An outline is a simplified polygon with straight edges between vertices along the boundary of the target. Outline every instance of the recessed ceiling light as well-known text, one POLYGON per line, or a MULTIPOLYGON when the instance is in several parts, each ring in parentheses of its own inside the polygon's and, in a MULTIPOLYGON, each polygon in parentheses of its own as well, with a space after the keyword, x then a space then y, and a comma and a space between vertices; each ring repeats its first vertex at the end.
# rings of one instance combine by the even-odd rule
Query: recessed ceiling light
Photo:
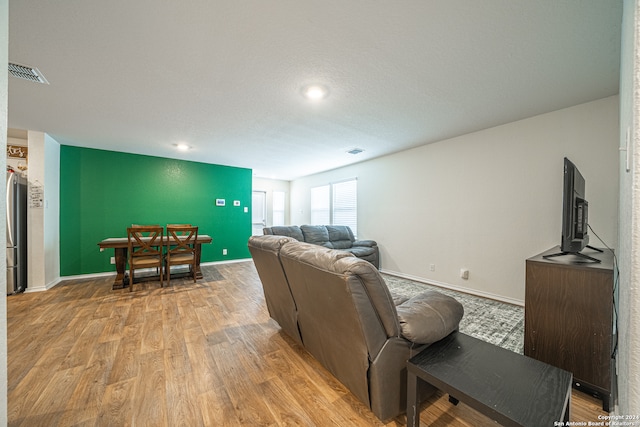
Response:
POLYGON ((313 101, 323 99, 327 97, 329 91, 327 87, 323 85, 315 84, 313 85, 307 85, 302 88, 302 95, 306 98, 313 101))
POLYGON ((175 144, 176 148, 180 151, 188 151, 191 147, 188 145, 184 143, 177 143, 179 144, 175 144))

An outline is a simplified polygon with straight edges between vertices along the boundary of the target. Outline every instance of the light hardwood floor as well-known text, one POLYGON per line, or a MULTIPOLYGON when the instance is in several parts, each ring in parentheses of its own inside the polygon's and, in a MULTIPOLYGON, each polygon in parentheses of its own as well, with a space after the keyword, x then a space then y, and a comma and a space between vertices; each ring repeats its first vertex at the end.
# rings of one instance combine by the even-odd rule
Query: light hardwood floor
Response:
MULTIPOLYGON (((195 284, 187 279, 171 280, 171 287, 160 288, 157 282, 138 284, 133 289, 111 290, 113 277, 67 281, 46 292, 21 294, 8 298, 7 310, 8 344, 8 426, 270 426, 292 425, 311 426, 398 426, 406 424, 404 415, 382 423, 307 353, 286 336, 268 316, 260 284, 252 261, 203 267, 204 278, 195 284)), ((463 404, 452 406, 444 395, 437 394, 424 405, 421 416, 422 425, 445 426, 488 426, 494 423, 463 404)), ((572 420, 595 421, 602 412, 599 402, 587 395, 573 391, 572 420)))

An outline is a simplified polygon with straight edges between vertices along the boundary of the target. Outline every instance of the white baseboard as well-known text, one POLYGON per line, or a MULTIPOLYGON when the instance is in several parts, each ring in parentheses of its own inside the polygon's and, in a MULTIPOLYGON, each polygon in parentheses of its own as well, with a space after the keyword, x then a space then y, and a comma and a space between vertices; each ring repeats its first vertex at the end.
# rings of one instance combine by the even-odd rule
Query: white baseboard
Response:
POLYGON ((49 289, 45 286, 39 286, 37 287, 27 287, 24 291, 24 293, 29 293, 42 292, 47 290, 49 289))
POLYGON ((246 258, 242 259, 238 259, 230 260, 218 261, 203 263, 201 263, 201 266, 216 265, 223 264, 238 263, 252 261, 252 258, 246 258))
POLYGON ((37 287, 29 286, 25 291, 25 293, 40 292, 46 291, 56 286, 62 282, 66 280, 86 279, 91 278, 110 276, 114 275, 115 272, 108 272, 104 273, 96 273, 80 275, 66 276, 59 277, 48 283, 43 286, 35 286, 37 287))
POLYGON ((44 285, 38 286, 34 286, 32 285, 27 287, 24 292, 27 293, 42 292, 50 289, 54 287, 60 283, 63 280, 59 277, 44 285))
POLYGON ((111 272, 93 273, 88 274, 76 275, 66 276, 62 276, 59 281, 70 280, 77 280, 84 279, 97 278, 116 275, 115 271, 111 272))
MULTIPOLYGON (((99 278, 109 276, 113 276, 117 273, 113 271, 111 272, 93 273, 87 274, 67 276, 63 276, 59 278, 55 281, 50 283, 45 286, 33 288, 27 288, 26 292, 38 292, 45 291, 55 286, 61 282, 67 280, 79 280, 95 278, 99 278)), ((201 266, 205 266, 214 265, 234 263, 244 262, 251 261, 251 258, 246 258, 244 259, 240 259, 220 261, 209 262, 205 263, 201 263, 201 266)), ((138 271, 144 272, 145 268, 138 271)), ((148 269, 149 273, 154 269, 148 269)))
POLYGON ((436 286, 456 291, 502 302, 510 304, 524 307, 524 301, 510 298, 495 294, 458 286, 443 282, 425 279, 425 278, 409 275, 398 272, 381 269, 380 272, 394 276, 418 282, 436 286))

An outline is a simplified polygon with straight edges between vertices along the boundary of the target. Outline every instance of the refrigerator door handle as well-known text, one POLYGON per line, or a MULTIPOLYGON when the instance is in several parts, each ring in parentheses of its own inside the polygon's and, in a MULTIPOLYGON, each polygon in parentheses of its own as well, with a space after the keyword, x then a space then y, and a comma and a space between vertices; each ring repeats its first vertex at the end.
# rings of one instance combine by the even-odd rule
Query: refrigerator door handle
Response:
POLYGON ((13 190, 12 186, 13 180, 13 174, 10 174, 7 180, 6 197, 6 210, 7 242, 7 246, 14 247, 13 224, 14 219, 12 213, 13 203, 11 203, 13 190))
POLYGON ((7 247, 6 250, 6 266, 8 270, 17 267, 17 248, 13 247, 7 247))

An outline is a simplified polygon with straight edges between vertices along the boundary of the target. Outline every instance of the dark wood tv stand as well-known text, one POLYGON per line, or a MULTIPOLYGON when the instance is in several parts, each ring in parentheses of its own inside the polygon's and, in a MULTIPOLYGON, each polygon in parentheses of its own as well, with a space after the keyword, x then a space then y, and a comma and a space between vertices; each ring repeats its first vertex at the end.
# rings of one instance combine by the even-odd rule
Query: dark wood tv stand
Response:
POLYGON ((549 258, 543 256, 559 252, 559 248, 555 247, 543 253, 526 260, 525 325, 524 351, 526 355, 573 373, 574 387, 602 399, 604 411, 609 412, 612 403, 615 380, 615 361, 614 354, 616 342, 614 320, 614 293, 613 254, 608 250, 601 252, 585 250, 591 257, 599 259, 600 263, 588 262, 573 255, 549 258))

